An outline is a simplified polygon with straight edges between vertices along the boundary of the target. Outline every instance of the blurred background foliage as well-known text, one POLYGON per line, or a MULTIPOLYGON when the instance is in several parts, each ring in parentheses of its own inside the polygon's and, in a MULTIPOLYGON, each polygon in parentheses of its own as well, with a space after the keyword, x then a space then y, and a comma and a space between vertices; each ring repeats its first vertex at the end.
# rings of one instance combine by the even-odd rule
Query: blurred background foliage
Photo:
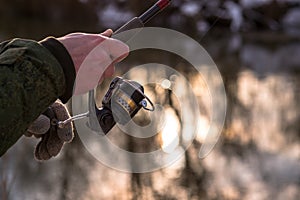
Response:
MULTIPOLYGON (((115 29, 132 17, 137 16, 152 5, 156 1, 150 0, 146 1, 132 0, 117 0, 113 1, 105 0, 100 1, 96 0, 55 0, 51 1, 39 0, 14 0, 6 1, 2 0, 0 9, 1 23, 1 27, 6 27, 2 31, 14 36, 17 34, 27 35, 32 38, 38 38, 49 33, 58 34, 63 34, 69 31, 90 31, 97 32, 107 28, 111 28, 115 29)), ((172 7, 160 14, 159 18, 150 22, 149 26, 162 26, 185 32, 194 35, 207 32, 212 26, 235 32, 240 31, 244 32, 262 30, 271 30, 289 32, 298 30, 300 25, 299 18, 299 0, 213 0, 209 1, 203 0, 172 0, 172 7)))
MULTIPOLYGON (((142 174, 128 174, 111 169, 100 163, 88 153, 77 136, 72 143, 67 145, 58 157, 48 162, 39 163, 34 160, 32 151, 36 140, 23 138, 0 160, 0 199, 7 200, 30 199, 76 199, 216 199, 300 199, 300 92, 300 0, 173 0, 171 6, 147 25, 169 28, 185 33, 199 42, 208 52, 214 60, 222 75, 226 90, 228 107, 225 125, 221 137, 214 150, 209 156, 202 160, 197 157, 205 132, 209 127, 211 112, 209 91, 205 83, 205 77, 200 76, 188 63, 170 54, 148 50, 140 52, 132 52, 128 59, 117 68, 117 74, 122 74, 139 64, 153 62, 166 64, 177 70, 189 80, 198 101, 201 114, 197 136, 182 158, 173 165, 155 172, 142 174)), ((16 37, 40 40, 49 35, 58 36, 76 31, 87 32, 100 32, 107 28, 116 29, 131 18, 140 14, 155 2, 155 0, 51 0, 0 0, 0 41, 16 37)), ((145 152, 165 146, 164 134, 174 135, 171 139, 178 141, 175 147, 180 146, 182 121, 180 121, 180 107, 171 91, 158 87, 148 86, 145 91, 154 99, 168 109, 168 115, 174 119, 171 125, 180 127, 174 132, 160 133, 155 137, 140 141, 123 133, 116 127, 108 137, 115 143, 133 152, 145 152)), ((133 74, 131 79, 138 80, 143 75, 148 76, 162 72, 152 71, 133 74)), ((97 89, 100 100, 108 85, 109 79, 97 89)), ((147 120, 147 116, 142 113, 135 119, 139 124, 147 120)))

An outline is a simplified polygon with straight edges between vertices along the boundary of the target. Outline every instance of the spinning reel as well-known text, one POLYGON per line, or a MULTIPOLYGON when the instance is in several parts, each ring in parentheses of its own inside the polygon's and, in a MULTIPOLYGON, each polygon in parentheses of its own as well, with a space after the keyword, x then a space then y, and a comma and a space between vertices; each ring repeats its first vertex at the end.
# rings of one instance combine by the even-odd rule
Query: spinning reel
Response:
POLYGON ((89 117, 89 127, 93 130, 97 132, 101 131, 98 125, 99 124, 104 134, 108 133, 116 123, 123 125, 127 124, 136 114, 141 108, 150 111, 154 111, 154 106, 150 99, 144 94, 144 88, 138 83, 134 81, 124 79, 120 77, 115 77, 111 82, 108 90, 103 98, 102 103, 102 107, 98 109, 95 102, 94 97, 94 93, 92 90, 89 94, 89 117), (151 106, 149 109, 147 106, 149 102, 151 106))
MULTIPOLYGON (((109 88, 102 101, 102 107, 98 108, 96 105, 94 98, 94 90, 89 91, 89 111, 85 113, 74 116, 64 121, 60 121, 56 124, 60 127, 64 127, 68 123, 82 118, 89 117, 88 126, 94 131, 106 134, 111 130, 113 126, 117 123, 124 125, 130 121, 134 117, 138 111, 142 108, 149 111, 154 111, 154 106, 150 99, 144 94, 144 90, 143 86, 138 83, 134 81, 124 79, 120 77, 115 77, 112 81, 109 88), (149 102, 150 104, 150 108, 146 107, 149 102)), ((114 33, 113 38, 116 38, 125 42, 129 40, 134 36, 136 32, 124 38, 118 38, 116 34, 124 31, 136 28, 141 28, 151 19, 170 4, 171 0, 158 0, 154 5, 141 15, 132 19, 116 31, 114 33)))
POLYGON ((138 111, 142 108, 148 111, 154 111, 155 109, 153 104, 149 98, 144 94, 144 90, 143 86, 138 83, 134 81, 124 79, 120 77, 115 77, 111 82, 108 90, 103 98, 102 103, 102 107, 98 108, 95 102, 94 95, 94 90, 89 91, 89 110, 88 112, 76 115, 64 121, 58 121, 57 124, 59 128, 64 128, 65 126, 73 121, 81 119, 89 116, 89 120, 87 124, 88 127, 95 132, 107 134, 113 127, 117 123, 125 125, 136 115, 138 111), (148 103, 149 103, 151 107, 148 107, 148 103))

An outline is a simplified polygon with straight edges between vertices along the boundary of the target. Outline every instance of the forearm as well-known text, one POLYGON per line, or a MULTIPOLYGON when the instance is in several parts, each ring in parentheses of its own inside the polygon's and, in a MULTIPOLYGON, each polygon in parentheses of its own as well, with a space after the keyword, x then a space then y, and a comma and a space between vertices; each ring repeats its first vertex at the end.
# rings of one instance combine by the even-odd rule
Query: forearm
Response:
POLYGON ((4 154, 8 148, 14 144, 22 135, 30 124, 34 120, 51 104, 59 97, 65 102, 71 97, 72 88, 76 72, 72 72, 73 63, 69 56, 59 44, 55 44, 55 41, 45 41, 40 44, 34 41, 16 39, 9 42, 4 43, 0 45, 0 108, 0 156, 4 154), (71 69, 71 79, 66 79, 65 73, 71 69), (54 55, 56 51, 61 53, 54 55), (65 59, 59 56, 67 56, 65 59))

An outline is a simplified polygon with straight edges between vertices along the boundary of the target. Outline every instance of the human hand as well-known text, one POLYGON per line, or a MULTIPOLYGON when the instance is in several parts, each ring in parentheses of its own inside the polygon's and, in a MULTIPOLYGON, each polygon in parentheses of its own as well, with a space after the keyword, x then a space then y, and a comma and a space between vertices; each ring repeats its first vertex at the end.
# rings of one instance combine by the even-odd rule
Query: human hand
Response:
POLYGON ((52 157, 55 157, 61 150, 65 142, 66 143, 71 142, 74 136, 73 132, 73 128, 71 123, 67 124, 62 128, 57 126, 56 123, 58 121, 63 121, 69 118, 70 116, 67 110, 63 104, 58 101, 56 101, 41 115, 33 122, 24 134, 25 136, 29 137, 34 136, 37 138, 42 138, 35 148, 34 154, 36 159, 40 161, 48 160, 52 157))
POLYGON ((128 46, 121 41, 110 38, 112 34, 112 30, 109 29, 100 34, 72 33, 57 39, 63 44, 68 51, 72 59, 75 66, 76 74, 76 81, 74 90, 74 94, 81 94, 86 92, 92 89, 99 83, 101 83, 104 78, 112 76, 114 72, 114 64, 120 61, 125 58, 128 54, 129 50, 128 46))

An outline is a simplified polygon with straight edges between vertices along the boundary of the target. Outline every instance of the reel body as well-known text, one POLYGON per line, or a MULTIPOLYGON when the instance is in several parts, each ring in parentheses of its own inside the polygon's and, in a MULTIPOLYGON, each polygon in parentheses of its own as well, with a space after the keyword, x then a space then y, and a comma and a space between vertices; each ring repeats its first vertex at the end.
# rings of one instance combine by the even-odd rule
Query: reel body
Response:
POLYGON ((94 99, 94 92, 89 92, 89 127, 94 131, 98 132, 102 132, 106 134, 111 130, 116 123, 123 125, 127 124, 136 114, 141 108, 150 111, 154 111, 154 106, 150 99, 144 94, 144 90, 143 86, 138 83, 134 81, 124 79, 120 77, 116 77, 111 82, 108 90, 103 98, 102 103, 102 107, 100 108, 97 107, 94 99), (150 103, 151 107, 149 109, 146 105, 150 103), (98 123, 100 125, 101 131, 99 128, 98 123))

